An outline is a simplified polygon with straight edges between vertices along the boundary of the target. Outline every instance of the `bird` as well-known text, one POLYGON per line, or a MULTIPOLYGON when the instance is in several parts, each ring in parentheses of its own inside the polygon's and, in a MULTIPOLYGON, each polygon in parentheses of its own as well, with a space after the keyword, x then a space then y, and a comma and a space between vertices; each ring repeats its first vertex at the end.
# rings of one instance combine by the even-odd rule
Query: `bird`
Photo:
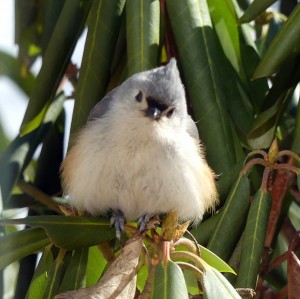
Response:
POLYGON ((124 230, 124 222, 138 220, 139 227, 144 229, 147 222, 153 216, 172 212, 176 212, 180 221, 191 221, 194 226, 201 221, 205 212, 214 209, 219 200, 216 189, 216 176, 214 172, 209 166, 205 158, 204 147, 199 137, 196 125, 187 111, 185 90, 179 74, 176 59, 172 58, 168 64, 149 70, 134 74, 110 92, 92 108, 85 125, 73 136, 72 145, 61 165, 61 175, 63 191, 69 203, 73 208, 96 216, 112 211, 111 223, 115 226, 117 238, 124 230))

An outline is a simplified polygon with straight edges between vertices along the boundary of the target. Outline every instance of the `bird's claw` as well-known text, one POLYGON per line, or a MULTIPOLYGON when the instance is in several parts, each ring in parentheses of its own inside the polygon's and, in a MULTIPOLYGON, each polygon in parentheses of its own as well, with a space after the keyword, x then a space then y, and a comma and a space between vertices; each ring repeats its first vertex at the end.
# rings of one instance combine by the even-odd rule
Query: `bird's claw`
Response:
POLYGON ((151 217, 150 216, 146 214, 146 215, 141 216, 138 220, 138 228, 140 232, 145 232, 143 231, 147 230, 147 228, 149 221, 151 217))
POLYGON ((119 210, 113 210, 111 219, 110 220, 110 225, 112 226, 114 225, 116 233, 116 238, 120 240, 121 238, 121 233, 125 233, 125 229, 124 225, 125 221, 124 215, 122 211, 118 209, 119 210))

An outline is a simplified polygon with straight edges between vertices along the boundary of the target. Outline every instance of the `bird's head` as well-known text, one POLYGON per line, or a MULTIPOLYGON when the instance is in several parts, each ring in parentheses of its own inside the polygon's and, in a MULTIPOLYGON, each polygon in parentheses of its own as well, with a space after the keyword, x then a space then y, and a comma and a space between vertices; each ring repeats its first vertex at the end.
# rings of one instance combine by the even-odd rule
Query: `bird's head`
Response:
POLYGON ((133 75, 117 88, 115 96, 120 99, 118 105, 120 104, 126 112, 129 117, 142 117, 147 121, 158 122, 169 119, 170 121, 173 119, 178 121, 182 118, 186 116, 187 112, 184 88, 180 78, 175 59, 172 59, 167 65, 133 75))

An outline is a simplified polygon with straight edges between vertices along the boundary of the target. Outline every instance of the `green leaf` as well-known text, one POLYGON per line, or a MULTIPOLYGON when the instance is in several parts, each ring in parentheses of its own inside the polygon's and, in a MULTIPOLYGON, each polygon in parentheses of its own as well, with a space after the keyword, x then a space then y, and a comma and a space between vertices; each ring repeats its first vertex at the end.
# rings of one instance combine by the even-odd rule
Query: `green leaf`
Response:
POLYGON ((274 134, 277 127, 288 104, 292 98, 296 86, 297 86, 299 79, 299 62, 295 59, 291 59, 291 64, 286 62, 273 80, 273 85, 265 97, 262 109, 258 114, 247 137, 248 144, 254 149, 268 148, 271 144, 274 138, 274 134))
POLYGON ((203 286, 203 299, 207 299, 234 298, 238 299, 242 299, 241 298, 234 288, 226 279, 221 273, 212 267, 210 267, 206 266, 205 269, 202 282, 203 286))
POLYGON ((228 113, 225 106, 226 101, 225 90, 223 83, 224 77, 220 71, 220 57, 224 56, 223 52, 216 37, 216 33, 213 29, 208 8, 205 1, 183 1, 167 0, 166 2, 171 24, 179 54, 188 93, 190 97, 195 121, 197 125, 201 139, 206 146, 208 162, 217 173, 223 173, 231 168, 235 163, 235 147, 233 141, 231 124, 228 113))
POLYGON ((21 128, 22 135, 23 134, 31 132, 39 127, 47 110, 47 108, 53 100, 61 80, 62 79, 79 36, 82 30, 90 5, 90 1, 72 0, 66 0, 62 11, 58 20, 54 31, 49 42, 47 49, 44 55, 41 69, 36 79, 36 83, 34 88, 32 91, 30 99, 23 121, 21 128))
POLYGON ((92 246, 107 241, 112 240, 115 236, 114 229, 110 228, 108 221, 104 221, 96 217, 59 216, 54 215, 50 216, 33 216, 20 219, 10 219, 0 220, 0 225, 19 224, 24 224, 35 227, 42 227, 46 232, 50 239, 57 247, 69 250, 92 246))
POLYGON ((26 95, 29 96, 32 89, 34 85, 35 79, 34 75, 30 72, 26 73, 22 73, 18 60, 12 56, 7 53, 0 51, 0 76, 6 76, 10 78, 19 88, 21 88, 26 95))
POLYGON ((26 295, 26 299, 31 299, 42 298, 46 288, 48 280, 48 276, 50 268, 53 263, 53 256, 51 250, 52 245, 46 247, 40 259, 36 269, 29 288, 26 295))
POLYGON ((211 251, 204 247, 200 245, 201 251, 200 249, 201 254, 201 258, 208 264, 220 272, 227 272, 231 273, 236 274, 234 270, 225 262, 215 254, 211 251))
POLYGON ((23 136, 17 136, 0 158, 0 180, 1 190, 4 208, 9 207, 9 202, 8 200, 13 187, 29 163, 38 145, 42 142, 45 135, 56 120, 62 111, 65 98, 64 94, 60 93, 55 99, 48 108, 43 118, 43 124, 37 129, 23 136))
POLYGON ((128 71, 129 75, 149 69, 150 69, 156 66, 158 61, 159 33, 160 25, 160 1, 156 0, 126 0, 126 17, 127 39, 128 67, 128 71))
POLYGON ((88 20, 88 33, 83 56, 78 82, 75 93, 75 103, 72 121, 71 132, 75 133, 85 123, 91 109, 105 94, 110 76, 111 67, 119 33, 122 19, 121 18, 125 2, 125 0, 110 1, 100 0, 93 2, 88 20))
POLYGON ((139 270, 137 274, 137 289, 142 293, 144 289, 146 282, 148 278, 148 268, 146 264, 144 264, 139 270))
POLYGON ((89 248, 88 259, 86 274, 86 286, 94 285, 98 282, 101 275, 105 269, 107 265, 107 262, 103 256, 103 255, 101 251, 97 246, 93 246, 89 248), (97 267, 94 266, 97 265, 97 267))
POLYGON ((58 254, 55 260, 51 265, 48 273, 47 286, 43 295, 42 299, 52 299, 57 294, 62 280, 63 273, 64 259, 66 251, 62 249, 60 249, 58 254))
POLYGON ((240 25, 241 24, 244 23, 249 22, 258 17, 270 6, 275 2, 278 0, 254 0, 249 6, 243 15, 239 20, 240 25))
POLYGON ((214 232, 209 241, 208 245, 208 249, 212 251, 222 259, 227 260, 230 256, 242 232, 245 223, 247 212, 248 214, 250 191, 250 186, 248 178, 245 174, 240 174, 236 182, 232 187, 224 206, 220 217, 214 229, 214 232))
POLYGON ((300 53, 300 45, 299 41, 300 31, 300 4, 298 4, 280 31, 274 39, 262 60, 258 66, 253 76, 254 79, 270 75, 275 73, 280 67, 288 58, 296 56, 300 53))
POLYGON ((184 277, 182 271, 178 265, 172 261, 168 261, 167 265, 165 266, 161 263, 156 267, 154 276, 154 280, 151 298, 156 299, 184 299, 184 298, 188 299, 188 293, 187 288, 184 277))
POLYGON ((197 295, 201 294, 198 283, 197 278, 194 273, 188 270, 182 270, 184 275, 184 276, 188 291, 189 294, 194 296, 197 295))
POLYGON ((236 286, 242 288, 249 288, 256 289, 257 278, 259 271, 262 256, 264 249, 264 245, 269 216, 271 208, 271 196, 269 192, 261 189, 256 193, 251 205, 244 234, 239 271, 236 286))
POLYGON ((239 34, 239 29, 236 25, 237 21, 235 10, 233 5, 231 1, 217 0, 207 0, 207 2, 212 20, 217 33, 221 44, 226 56, 229 60, 236 71, 239 75, 241 79, 245 79, 245 76, 242 63, 241 62, 240 43, 239 34))
POLYGON ((11 263, 24 257, 32 253, 34 253, 42 249, 50 243, 50 241, 44 230, 40 228, 31 228, 12 233, 6 236, 0 237, 0 269, 4 268, 11 263))
POLYGON ((87 264, 89 248, 82 248, 82 249, 78 249, 73 251, 71 259, 68 264, 65 274, 62 281, 60 285, 59 292, 63 292, 80 288, 85 287, 86 273, 87 264))

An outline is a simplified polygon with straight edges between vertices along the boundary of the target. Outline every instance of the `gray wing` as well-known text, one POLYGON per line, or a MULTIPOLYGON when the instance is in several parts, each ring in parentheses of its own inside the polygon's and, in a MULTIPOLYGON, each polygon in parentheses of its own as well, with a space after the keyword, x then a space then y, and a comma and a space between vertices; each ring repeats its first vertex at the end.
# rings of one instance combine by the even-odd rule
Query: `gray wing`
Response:
POLYGON ((103 117, 110 109, 113 98, 114 90, 113 90, 107 94, 104 98, 93 107, 89 114, 87 122, 97 119, 103 117))
POLYGON ((196 126, 194 121, 193 120, 190 115, 188 115, 186 121, 187 127, 187 131, 190 135, 191 136, 196 139, 199 140, 199 135, 198 130, 196 126))

